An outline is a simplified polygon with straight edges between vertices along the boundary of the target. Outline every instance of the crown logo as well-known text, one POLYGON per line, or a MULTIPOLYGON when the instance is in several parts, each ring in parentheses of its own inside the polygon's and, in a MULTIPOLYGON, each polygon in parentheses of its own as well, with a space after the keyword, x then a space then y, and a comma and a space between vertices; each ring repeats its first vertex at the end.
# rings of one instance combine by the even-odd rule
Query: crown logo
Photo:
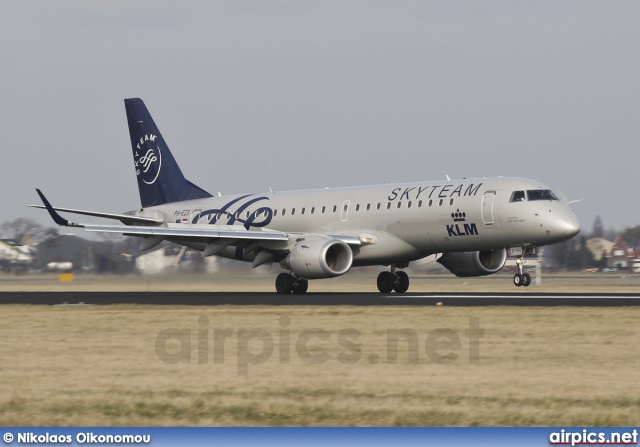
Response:
POLYGON ((466 219, 466 213, 462 212, 461 213, 459 208, 458 208, 455 213, 451 213, 451 217, 452 217, 454 222, 464 222, 466 219))

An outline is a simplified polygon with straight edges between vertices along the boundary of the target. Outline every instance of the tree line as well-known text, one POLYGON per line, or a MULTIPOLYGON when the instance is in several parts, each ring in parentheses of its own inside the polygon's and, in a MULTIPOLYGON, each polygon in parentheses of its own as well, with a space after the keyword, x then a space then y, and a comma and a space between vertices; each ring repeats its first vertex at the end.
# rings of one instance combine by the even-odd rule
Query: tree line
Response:
MULTIPOLYGON (((567 241, 552 245, 545 248, 545 257, 548 265, 555 268, 577 270, 591 268, 602 268, 607 267, 607 258, 602 254, 594 255, 587 246, 587 241, 593 237, 603 237, 608 240, 613 240, 617 234, 612 230, 604 231, 594 229, 593 233, 589 235, 581 234, 567 241)), ((20 217, 15 219, 6 221, 0 224, 0 238, 5 239, 13 239, 20 244, 35 245, 54 238, 60 235, 57 228, 46 227, 29 218, 20 217)), ((139 255, 140 251, 136 239, 107 234, 103 235, 98 234, 100 251, 110 255, 121 253, 127 253, 135 257, 139 255)), ((620 234, 634 254, 640 246, 640 225, 633 227, 628 227, 620 234)))
MULTIPOLYGON (((589 236, 582 234, 567 241, 549 246, 545 249, 545 256, 549 264, 555 268, 573 270, 579 270, 593 268, 601 269, 607 267, 607 256, 610 253, 593 253, 587 246, 587 241, 594 237, 603 237, 608 240, 613 241, 617 233, 610 231, 607 233, 602 234, 595 232, 589 236)), ((640 225, 636 226, 630 227, 619 233, 634 255, 640 246, 640 225)))

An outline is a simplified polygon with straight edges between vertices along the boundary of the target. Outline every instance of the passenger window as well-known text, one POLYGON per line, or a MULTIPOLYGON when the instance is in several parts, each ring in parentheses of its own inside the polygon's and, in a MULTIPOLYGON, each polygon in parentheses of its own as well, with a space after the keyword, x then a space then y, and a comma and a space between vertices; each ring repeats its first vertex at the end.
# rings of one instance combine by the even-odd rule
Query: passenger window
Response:
POLYGON ((366 210, 369 211, 370 209, 370 204, 367 204, 366 210))
POLYGON ((305 211, 305 210, 304 206, 301 211, 301 215, 304 215, 305 211))
POLYGON ((292 216, 295 215, 295 208, 292 208, 291 214, 292 216))
POLYGON ((510 201, 511 202, 516 202, 525 201, 525 192, 523 191, 514 191, 512 194, 510 201))
POLYGON ((286 209, 283 209, 282 212, 282 216, 285 216, 286 212, 286 209))
POLYGON ((274 210, 274 216, 275 218, 278 214, 278 210, 276 210, 278 209, 274 210))
POLYGON ((431 207, 432 206, 432 202, 434 201, 430 200, 429 199, 429 203, 428 206, 431 207))
POLYGON ((387 208, 388 209, 390 209, 391 205, 390 201, 389 203, 388 201, 387 208))
POLYGON ((326 208, 324 205, 321 210, 321 211, 324 215, 326 208))
POLYGON ((360 206, 358 203, 356 206, 356 211, 359 211, 360 207, 360 206))
POLYGON ((449 205, 453 205, 454 200, 452 197, 449 202, 449 205))
POLYGON ((437 206, 442 206, 443 204, 443 199, 440 199, 439 201, 439 205, 437 206))
POLYGON ((335 213, 337 211, 337 207, 335 204, 333 207, 333 212, 335 213))
POLYGON ((419 200, 418 205, 419 209, 422 205, 422 200, 419 200))
POLYGON ((411 208, 412 203, 410 200, 407 205, 407 208, 411 208))
POLYGON ((314 214, 315 208, 316 207, 312 207, 311 212, 311 214, 314 214))
POLYGON ((398 202, 397 207, 399 210, 401 207, 401 202, 398 202))
POLYGON ((379 204, 378 202, 376 209, 379 210, 380 210, 381 206, 380 202, 379 204))

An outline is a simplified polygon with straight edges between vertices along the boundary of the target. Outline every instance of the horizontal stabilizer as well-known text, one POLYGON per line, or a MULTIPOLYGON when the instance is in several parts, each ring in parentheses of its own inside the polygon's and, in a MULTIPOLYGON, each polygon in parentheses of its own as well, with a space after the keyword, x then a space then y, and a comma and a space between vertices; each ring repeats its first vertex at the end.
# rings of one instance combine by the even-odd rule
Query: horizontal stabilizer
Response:
MULTIPOLYGON (((52 207, 53 210, 60 212, 65 212, 82 215, 118 220, 127 225, 143 224, 154 225, 159 225, 164 223, 164 219, 157 219, 146 217, 133 216, 124 214, 116 214, 97 212, 64 208, 52 207)), ((33 208, 46 209, 48 208, 43 205, 26 205, 33 208)))

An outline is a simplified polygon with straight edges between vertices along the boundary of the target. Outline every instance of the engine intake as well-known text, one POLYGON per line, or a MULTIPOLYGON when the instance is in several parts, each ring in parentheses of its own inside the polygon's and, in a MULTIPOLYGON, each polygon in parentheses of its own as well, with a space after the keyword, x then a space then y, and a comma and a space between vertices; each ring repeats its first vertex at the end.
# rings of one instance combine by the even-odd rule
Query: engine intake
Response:
POLYGON ((500 250, 466 252, 454 253, 446 253, 437 261, 452 273, 459 277, 485 276, 496 273, 504 267, 507 257, 507 253, 505 249, 500 250))
POLYGON ((335 277, 345 274, 351 267, 353 260, 353 254, 351 248, 345 243, 336 239, 329 239, 323 238, 298 242, 284 261, 287 267, 298 276, 305 279, 317 279, 335 277))

